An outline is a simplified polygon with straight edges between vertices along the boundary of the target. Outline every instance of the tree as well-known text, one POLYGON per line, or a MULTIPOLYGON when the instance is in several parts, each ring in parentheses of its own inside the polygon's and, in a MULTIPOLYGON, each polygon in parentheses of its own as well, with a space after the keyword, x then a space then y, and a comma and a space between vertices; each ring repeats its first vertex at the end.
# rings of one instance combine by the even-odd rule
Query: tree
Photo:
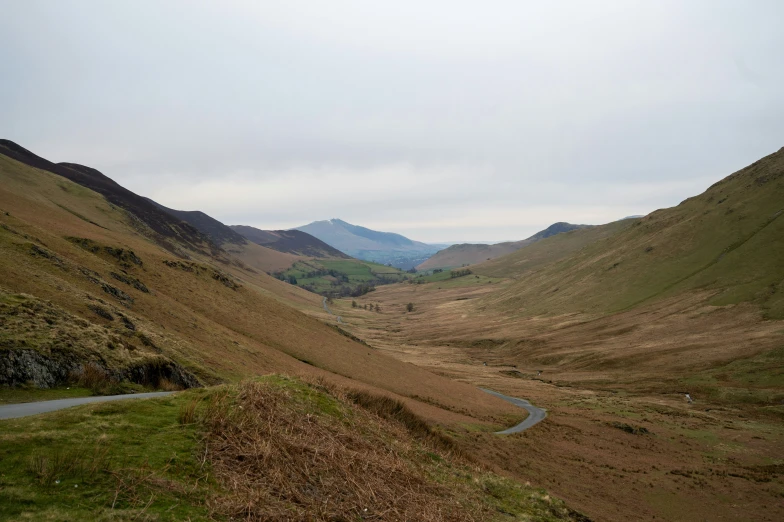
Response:
POLYGON ((295 276, 294 275, 290 275, 288 279, 289 279, 289 283, 293 285, 297 285, 297 280, 295 276))
POLYGON ((376 312, 380 312, 381 310, 380 306, 378 305, 380 304, 376 304, 375 306, 375 310, 376 312))
POLYGON ((414 304, 410 302, 406 305, 406 311, 409 312, 413 312, 414 310, 414 304))
POLYGON ((354 300, 352 300, 352 308, 357 308, 358 306, 356 301, 354 300))

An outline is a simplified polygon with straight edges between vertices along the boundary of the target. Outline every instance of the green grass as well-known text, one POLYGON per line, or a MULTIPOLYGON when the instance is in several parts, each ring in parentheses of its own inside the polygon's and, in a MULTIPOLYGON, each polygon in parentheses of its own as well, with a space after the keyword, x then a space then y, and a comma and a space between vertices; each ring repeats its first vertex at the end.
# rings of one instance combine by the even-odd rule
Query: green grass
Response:
MULTIPOLYGON (((243 404, 237 385, 219 388, 191 390, 163 398, 121 401, 77 407, 38 416, 0 421, 0 519, 76 521, 87 520, 213 520, 216 515, 207 506, 213 499, 226 498, 226 489, 213 477, 209 461, 204 461, 205 418, 211 398, 228 393, 229 401, 221 404, 234 408, 243 404)), ((287 408, 293 408, 303 420, 312 417, 335 420, 337 426, 354 431, 411 459, 410 466, 444 488, 443 492, 470 509, 493 514, 489 519, 505 520, 509 514, 528 520, 563 520, 573 513, 561 501, 550 498, 544 490, 522 485, 471 465, 457 461, 449 454, 414 439, 405 443, 391 438, 381 423, 377 425, 372 414, 360 413, 361 407, 349 402, 342 393, 287 377, 265 376, 260 381, 281 391, 287 408)))
POLYGON ((417 275, 414 281, 434 282, 438 282, 447 280, 451 279, 451 270, 444 270, 441 272, 433 273, 425 275, 417 275))
POLYGON ((209 484, 208 467, 202 467, 198 454, 199 438, 197 425, 180 425, 177 414, 184 403, 207 394, 206 390, 194 390, 165 398, 121 401, 83 406, 37 416, 0 421, 0 520, 56 520, 60 521, 153 519, 158 520, 204 520, 209 517, 204 502, 206 488, 209 484))
POLYGON ((92 391, 86 388, 75 386, 68 387, 66 386, 48 389, 43 389, 35 387, 12 388, 4 386, 0 388, 0 405, 41 401, 71 398, 86 397, 92 395, 92 391))
MULTIPOLYGON (((474 273, 469 274, 456 277, 452 277, 452 271, 446 269, 441 272, 418 275, 411 280, 415 283, 441 283, 437 286, 441 288, 452 288, 468 286, 479 284, 483 284, 494 283, 502 280, 501 278, 491 277, 474 273)), ((457 268, 454 270, 461 270, 461 268, 457 268)))
POLYGON ((346 286, 353 290, 364 284, 384 284, 382 279, 391 282, 402 282, 410 276, 401 270, 376 263, 354 259, 344 260, 319 260, 314 259, 298 262, 280 274, 287 280, 293 276, 297 282, 297 286, 306 287, 317 293, 327 295, 339 291, 341 287, 346 286), (340 280, 329 274, 317 275, 313 277, 306 277, 310 272, 331 271, 338 276, 343 276, 345 280, 340 280))
POLYGON ((680 382, 684 389, 689 389, 693 396, 720 403, 745 404, 764 406, 772 406, 780 404, 784 401, 784 346, 744 359, 735 360, 725 365, 710 369, 681 380, 680 382))

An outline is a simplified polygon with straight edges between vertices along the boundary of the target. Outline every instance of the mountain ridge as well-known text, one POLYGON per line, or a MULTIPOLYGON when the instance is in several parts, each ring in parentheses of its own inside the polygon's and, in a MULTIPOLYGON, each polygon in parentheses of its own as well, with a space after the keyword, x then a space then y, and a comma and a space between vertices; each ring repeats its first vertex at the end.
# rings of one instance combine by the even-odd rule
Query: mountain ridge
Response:
POLYGON ((347 259, 351 257, 308 233, 297 229, 285 230, 264 230, 245 225, 230 225, 231 229, 248 240, 265 247, 280 251, 309 257, 322 258, 335 258, 347 259))
POLYGON ((562 222, 557 222, 525 239, 518 241, 503 242, 494 244, 481 244, 467 243, 452 245, 445 249, 441 250, 415 268, 420 271, 430 270, 440 268, 451 268, 479 263, 509 254, 542 239, 564 232, 590 227, 593 225, 579 225, 562 222))

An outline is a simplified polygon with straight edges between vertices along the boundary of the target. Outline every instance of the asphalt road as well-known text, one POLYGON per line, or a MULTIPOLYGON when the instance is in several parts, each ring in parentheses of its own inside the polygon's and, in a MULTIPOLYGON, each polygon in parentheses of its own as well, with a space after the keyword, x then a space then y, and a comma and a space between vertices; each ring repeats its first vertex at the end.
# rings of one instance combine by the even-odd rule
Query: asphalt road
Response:
POLYGON ((529 415, 524 421, 512 427, 502 431, 496 432, 496 434, 504 435, 522 432, 540 422, 546 417, 546 410, 534 406, 524 399, 510 397, 488 389, 480 388, 483 391, 511 403, 528 411, 529 415))
MULTIPOLYGON (((327 297, 323 297, 323 306, 325 310, 326 311, 331 315, 336 315, 328 308, 327 303, 327 297)), ((340 316, 336 316, 337 320, 338 323, 342 323, 342 319, 340 316)))
POLYGON ((159 397, 169 395, 174 392, 151 392, 146 393, 105 396, 86 397, 14 404, 0 406, 0 419, 9 419, 22 417, 54 411, 74 406, 93 403, 136 398, 146 398, 159 397))

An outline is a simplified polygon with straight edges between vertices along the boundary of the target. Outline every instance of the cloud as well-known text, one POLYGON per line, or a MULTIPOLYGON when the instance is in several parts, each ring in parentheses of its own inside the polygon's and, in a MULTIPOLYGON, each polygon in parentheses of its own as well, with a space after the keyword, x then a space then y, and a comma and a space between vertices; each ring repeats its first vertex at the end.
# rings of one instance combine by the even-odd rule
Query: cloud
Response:
POLYGON ((779 147, 784 133, 784 72, 779 55, 784 41, 778 22, 784 14, 781 2, 757 2, 753 11, 741 3, 708 1, 614 2, 403 1, 385 4, 338 0, 331 2, 194 2, 179 0, 120 3, 93 0, 29 1, 6 5, 0 24, 0 60, 5 76, 0 85, 0 134, 50 159, 91 165, 133 190, 179 208, 205 210, 228 222, 281 227, 334 217, 386 230, 422 235, 416 239, 519 239, 554 221, 607 220, 674 204, 779 147))

